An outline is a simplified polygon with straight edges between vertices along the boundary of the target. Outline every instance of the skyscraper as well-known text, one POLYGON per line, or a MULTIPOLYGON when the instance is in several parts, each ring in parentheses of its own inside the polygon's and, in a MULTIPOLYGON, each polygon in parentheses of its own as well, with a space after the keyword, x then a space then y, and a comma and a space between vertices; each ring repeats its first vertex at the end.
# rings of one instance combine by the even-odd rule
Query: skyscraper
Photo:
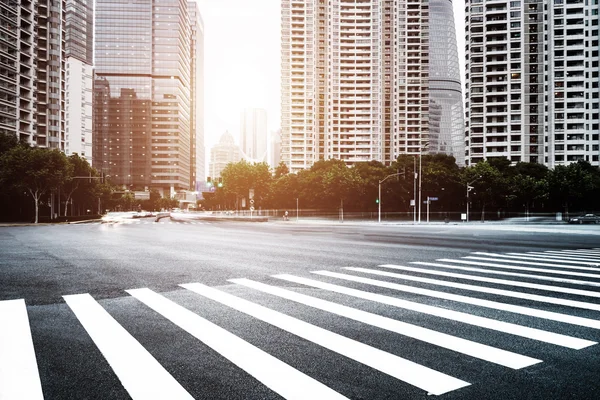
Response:
POLYGON ((66 76, 65 151, 66 155, 77 154, 83 157, 91 164, 92 160, 92 131, 93 93, 93 3, 86 0, 67 0, 66 21, 66 76))
POLYGON ((464 165, 465 161, 464 153, 465 149, 464 136, 465 123, 459 61, 454 21, 452 0, 430 0, 429 55, 429 97, 430 103, 429 118, 429 152, 451 154, 456 158, 457 164, 464 165))
POLYGON ((13 135, 34 144, 36 137, 36 106, 37 100, 34 95, 37 63, 36 18, 37 11, 35 2, 20 2, 15 0, 0 2, 0 52, 0 115, 0 132, 9 135, 13 135))
POLYGON ((173 196, 176 191, 192 189, 191 184, 192 159, 191 155, 192 103, 192 31, 187 0, 165 0, 157 4, 151 0, 140 0, 133 2, 124 2, 113 0, 97 0, 96 5, 96 48, 94 138, 94 166, 109 175, 114 183, 133 189, 156 188, 164 195, 173 196))
POLYGON ((36 87, 37 128, 34 136, 35 142, 38 146, 56 149, 65 150, 65 108, 66 36, 65 32, 66 24, 66 0, 37 0, 37 51, 36 66, 37 72, 36 87))
POLYGON ((241 124, 240 128, 242 157, 251 162, 260 162, 267 161, 268 150, 267 145, 268 138, 267 129, 267 115, 266 110, 258 108, 247 108, 241 114, 241 124))
MULTIPOLYGON (((454 101, 446 101, 449 92, 461 89, 448 82, 458 80, 456 45, 450 36, 442 38, 447 47, 430 45, 431 24, 453 21, 452 7, 437 6, 435 17, 430 15, 430 3, 417 0, 367 0, 359 2, 352 0, 282 0, 282 113, 281 117, 282 137, 282 159, 293 172, 310 167, 316 160, 332 158, 340 159, 351 165, 357 162, 376 160, 389 164, 401 154, 415 154, 442 151, 458 156, 464 152, 462 143, 453 144, 457 137, 463 135, 460 111, 453 113, 445 109, 455 107, 454 101), (433 57, 436 61, 435 97, 430 89, 430 61, 433 57), (430 98, 435 98, 433 119, 430 113, 430 98), (436 49, 444 52, 435 57, 431 54, 436 49), (432 137, 430 124, 436 128, 432 137)), ((443 33, 441 26, 435 33, 443 33)))
POLYGON ((552 166, 585 160, 599 166, 599 71, 598 0, 557 0, 550 4, 540 1, 507 1, 501 2, 485 0, 481 1, 467 1, 466 13, 467 51, 467 103, 468 115, 466 144, 467 148, 467 163, 472 164, 494 157, 506 157, 513 162, 536 162, 552 166))
POLYGON ((196 1, 188 1, 188 6, 190 17, 190 23, 192 32, 191 41, 192 65, 191 70, 192 110, 191 115, 192 119, 191 126, 192 167, 191 176, 192 183, 191 187, 197 187, 200 182, 205 182, 206 172, 204 138, 204 26, 196 1))
POLYGON ((212 178, 216 178, 220 176, 224 168, 230 163, 234 163, 240 161, 242 157, 239 146, 236 145, 233 137, 227 130, 221 137, 218 143, 214 146, 211 149, 209 168, 209 176, 212 178))

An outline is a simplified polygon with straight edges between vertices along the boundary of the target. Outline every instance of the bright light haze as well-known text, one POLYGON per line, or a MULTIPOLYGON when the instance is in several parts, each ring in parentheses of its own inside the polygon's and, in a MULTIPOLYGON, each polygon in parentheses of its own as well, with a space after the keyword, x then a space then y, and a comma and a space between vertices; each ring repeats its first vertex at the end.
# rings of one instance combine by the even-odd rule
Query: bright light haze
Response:
MULTIPOLYGON (((196 0, 204 21, 205 33, 205 52, 204 56, 205 70, 205 144, 207 161, 210 155, 210 149, 218 140, 225 130, 229 130, 239 145, 240 113, 245 108, 254 107, 267 109, 268 132, 280 128, 280 35, 280 0, 196 0)), ((461 74, 464 81, 464 1, 454 1, 454 6, 461 74)))

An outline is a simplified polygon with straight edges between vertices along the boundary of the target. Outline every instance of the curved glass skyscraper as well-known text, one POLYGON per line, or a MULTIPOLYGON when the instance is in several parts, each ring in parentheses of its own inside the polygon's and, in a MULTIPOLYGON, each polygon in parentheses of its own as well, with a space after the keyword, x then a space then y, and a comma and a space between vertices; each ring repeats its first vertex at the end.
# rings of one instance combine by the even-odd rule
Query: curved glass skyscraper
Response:
POLYGON ((429 152, 451 154, 456 158, 456 163, 463 166, 465 162, 464 125, 464 115, 457 44, 454 21, 452 0, 430 0, 430 25, 429 30, 430 38, 429 42, 430 50, 429 57, 430 67, 429 74, 430 106, 429 135, 429 152))

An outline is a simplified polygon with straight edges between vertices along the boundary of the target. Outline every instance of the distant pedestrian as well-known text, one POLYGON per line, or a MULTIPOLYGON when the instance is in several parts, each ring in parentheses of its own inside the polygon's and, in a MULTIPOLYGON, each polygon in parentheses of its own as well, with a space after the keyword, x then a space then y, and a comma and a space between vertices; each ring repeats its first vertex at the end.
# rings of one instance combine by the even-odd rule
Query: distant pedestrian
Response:
POLYGON ((285 212, 283 217, 284 221, 288 221, 289 219, 289 215, 288 211, 285 211, 285 212))

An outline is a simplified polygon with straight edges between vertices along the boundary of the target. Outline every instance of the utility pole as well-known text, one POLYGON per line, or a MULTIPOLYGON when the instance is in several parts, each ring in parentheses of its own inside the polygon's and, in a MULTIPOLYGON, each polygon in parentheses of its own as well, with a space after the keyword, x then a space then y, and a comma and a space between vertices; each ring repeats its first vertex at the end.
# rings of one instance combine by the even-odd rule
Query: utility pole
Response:
POLYGON ((466 208, 466 222, 469 222, 469 193, 474 187, 472 186, 470 186, 478 180, 482 178, 482 176, 479 176, 479 177, 472 181, 467 183, 466 186, 466 197, 467 201, 466 208))
POLYGON ((384 179, 380 180, 379 179, 378 194, 378 221, 380 224, 381 220, 381 202, 382 204, 381 197, 381 184, 386 180, 391 177, 400 175, 403 173, 394 173, 396 174, 391 174, 385 177, 384 179))

